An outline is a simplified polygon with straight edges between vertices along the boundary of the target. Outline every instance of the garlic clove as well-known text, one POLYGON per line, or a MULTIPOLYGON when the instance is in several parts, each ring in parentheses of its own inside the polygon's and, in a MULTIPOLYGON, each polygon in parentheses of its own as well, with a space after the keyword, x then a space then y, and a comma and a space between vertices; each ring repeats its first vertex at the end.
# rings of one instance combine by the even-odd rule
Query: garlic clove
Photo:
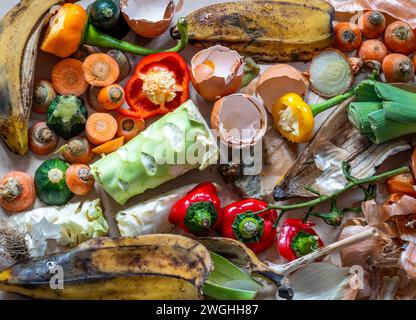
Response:
POLYGON ((227 95, 237 92, 241 87, 244 75, 244 68, 245 64, 243 58, 235 51, 219 45, 217 45, 201 51, 194 55, 191 61, 191 80, 194 87, 199 94, 205 99, 209 101, 215 101, 227 95))
POLYGON ((223 143, 232 148, 239 149, 255 145, 262 138, 266 131, 267 127, 267 113, 260 101, 254 97, 239 93, 221 98, 216 102, 211 114, 211 125, 213 129, 217 130, 217 133, 223 143))
POLYGON ((175 5, 173 0, 120 0, 120 9, 126 21, 132 30, 139 35, 148 38, 153 38, 158 36, 167 30, 173 17, 175 10, 175 5))

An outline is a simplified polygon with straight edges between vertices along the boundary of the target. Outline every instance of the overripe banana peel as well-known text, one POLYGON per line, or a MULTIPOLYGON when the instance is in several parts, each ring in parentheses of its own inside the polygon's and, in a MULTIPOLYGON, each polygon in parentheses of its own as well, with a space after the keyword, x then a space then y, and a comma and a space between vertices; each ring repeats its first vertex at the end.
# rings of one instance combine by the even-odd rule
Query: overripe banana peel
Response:
POLYGON ((39 299, 86 299, 95 300, 99 299, 112 300, 128 299, 133 300, 160 299, 202 299, 202 288, 212 268, 212 261, 208 250, 200 243, 192 239, 177 235, 160 234, 133 237, 111 238, 97 238, 83 243, 71 251, 58 253, 35 259, 26 260, 16 264, 0 273, 0 291, 16 293, 39 299), (63 289, 59 289, 59 271, 61 267, 63 289))
MULTIPOLYGON (((189 24, 188 34, 190 43, 204 47, 210 47, 218 43, 238 51, 241 55, 249 56, 258 61, 269 62, 310 61, 316 52, 331 45, 333 38, 333 31, 332 24, 335 14, 334 8, 324 0, 261 0, 257 1, 240 1, 221 3, 208 6, 195 11, 186 17, 189 24)), ((174 38, 179 39, 179 34, 177 28, 172 28, 171 33, 174 38)))
POLYGON ((11 151, 22 155, 26 153, 28 149, 28 122, 32 100, 33 83, 39 40, 44 23, 47 19, 44 14, 48 11, 50 7, 59 2, 59 0, 21 0, 0 22, 0 136, 11 151))

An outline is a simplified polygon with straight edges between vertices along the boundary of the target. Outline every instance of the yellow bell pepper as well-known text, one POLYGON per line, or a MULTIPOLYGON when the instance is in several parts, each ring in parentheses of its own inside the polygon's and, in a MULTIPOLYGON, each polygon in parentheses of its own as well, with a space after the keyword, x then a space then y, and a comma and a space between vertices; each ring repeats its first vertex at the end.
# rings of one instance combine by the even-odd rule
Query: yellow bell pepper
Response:
POLYGON ((82 33, 88 19, 88 16, 84 8, 78 4, 74 4, 66 3, 60 8, 55 16, 51 20, 41 47, 43 51, 51 53, 59 57, 67 57, 77 51, 81 43, 82 33))
MULTIPOLYGON (((314 117, 320 113, 354 96, 359 86, 357 86, 349 91, 317 104, 309 105, 296 93, 288 93, 280 98, 272 107, 272 113, 274 126, 280 133, 285 138, 292 142, 299 143, 304 143, 310 140, 313 136, 314 122, 314 117)), ((368 79, 373 80, 377 79, 379 72, 375 69, 368 79)))
POLYGON ((51 53, 59 57, 64 58, 69 56, 76 52, 81 44, 109 48, 119 49, 119 50, 143 56, 166 51, 171 52, 177 52, 182 50, 188 43, 188 24, 185 18, 178 19, 177 25, 181 38, 175 46, 166 50, 158 50, 145 48, 122 40, 117 39, 103 33, 96 29, 94 25, 88 22, 88 15, 85 9, 78 4, 65 3, 58 11, 56 15, 52 17, 43 42, 41 48, 43 51, 51 53))
POLYGON ((312 136, 314 125, 314 117, 310 106, 304 102, 300 96, 294 93, 288 93, 279 99, 276 104, 272 108, 272 113, 275 127, 283 137, 287 138, 290 142, 302 143, 307 142, 312 136))

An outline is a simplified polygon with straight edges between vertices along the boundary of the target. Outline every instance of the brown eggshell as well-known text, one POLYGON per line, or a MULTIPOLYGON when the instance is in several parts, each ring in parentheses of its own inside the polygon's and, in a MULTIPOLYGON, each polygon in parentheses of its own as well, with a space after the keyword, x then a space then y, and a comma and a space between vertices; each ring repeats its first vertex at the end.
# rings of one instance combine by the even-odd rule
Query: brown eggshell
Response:
MULTIPOLYGON (((154 38, 162 34, 168 29, 174 14, 175 8, 173 1, 169 3, 164 13, 164 17, 159 21, 152 21, 144 19, 133 19, 126 13, 126 9, 129 4, 129 1, 136 1, 134 0, 120 0, 120 8, 124 18, 129 26, 134 32, 140 36, 148 38, 154 38)), ((161 8, 155 8, 155 10, 160 9, 161 8)))
POLYGON ((236 93, 219 99, 214 105, 210 119, 212 128, 217 131, 217 133, 223 143, 229 147, 234 148, 243 148, 254 145, 262 138, 266 131, 267 127, 267 113, 261 102, 255 97, 240 93, 236 93), (233 141, 227 133, 228 131, 226 127, 231 125, 231 127, 239 130, 244 129, 248 129, 250 120, 256 122, 257 119, 253 119, 254 115, 258 115, 259 129, 260 131, 248 141, 241 139, 233 141), (231 109, 235 109, 234 113, 229 113, 227 124, 224 124, 225 117, 224 108, 231 109), (250 114, 249 109, 251 105, 256 111, 250 114), (246 101, 240 100, 241 98, 246 101))
POLYGON ((261 76, 256 87, 256 95, 262 99, 269 112, 272 112, 272 107, 280 97, 290 92, 303 96, 307 93, 308 87, 308 83, 300 71, 292 66, 285 64, 277 64, 268 68, 261 76))
POLYGON ((244 76, 244 62, 241 56, 236 52, 222 46, 215 46, 201 51, 194 55, 191 61, 191 81, 195 89, 205 100, 213 102, 216 101, 222 97, 235 93, 241 88, 244 76), (234 56, 234 59, 225 55, 218 57, 212 62, 214 65, 229 66, 231 78, 228 84, 224 77, 215 75, 215 71, 203 62, 209 59, 210 55, 216 50, 223 51, 234 56))

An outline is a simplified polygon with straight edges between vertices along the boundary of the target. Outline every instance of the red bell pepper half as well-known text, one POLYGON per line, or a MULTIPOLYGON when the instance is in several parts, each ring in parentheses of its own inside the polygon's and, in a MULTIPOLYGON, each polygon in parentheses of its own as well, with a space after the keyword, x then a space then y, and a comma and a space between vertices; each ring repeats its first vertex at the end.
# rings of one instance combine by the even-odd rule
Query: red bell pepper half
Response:
POLYGON ((132 76, 128 81, 124 89, 127 102, 131 110, 123 111, 126 109, 119 109, 119 113, 144 119, 158 115, 162 115, 172 111, 188 100, 189 94, 189 86, 190 76, 188 66, 182 57, 177 52, 164 52, 150 55, 143 58, 137 66, 132 76))
POLYGON ((207 182, 198 185, 194 188, 184 197, 174 204, 169 215, 169 221, 174 224, 178 225, 185 231, 197 235, 206 235, 210 230, 214 230, 221 222, 222 218, 222 213, 220 201, 217 195, 215 186, 211 182, 207 182))
POLYGON ((220 234, 224 237, 240 240, 256 253, 262 252, 272 246, 276 239, 276 228, 272 227, 278 214, 275 210, 270 210, 256 215, 255 212, 261 211, 267 208, 268 204, 263 201, 255 199, 246 199, 241 201, 232 203, 223 208, 223 220, 220 226, 220 234))
POLYGON ((304 222, 300 219, 287 219, 284 223, 280 231, 277 246, 280 255, 290 261, 294 260, 324 246, 323 242, 312 227, 316 224, 308 222, 304 222))

